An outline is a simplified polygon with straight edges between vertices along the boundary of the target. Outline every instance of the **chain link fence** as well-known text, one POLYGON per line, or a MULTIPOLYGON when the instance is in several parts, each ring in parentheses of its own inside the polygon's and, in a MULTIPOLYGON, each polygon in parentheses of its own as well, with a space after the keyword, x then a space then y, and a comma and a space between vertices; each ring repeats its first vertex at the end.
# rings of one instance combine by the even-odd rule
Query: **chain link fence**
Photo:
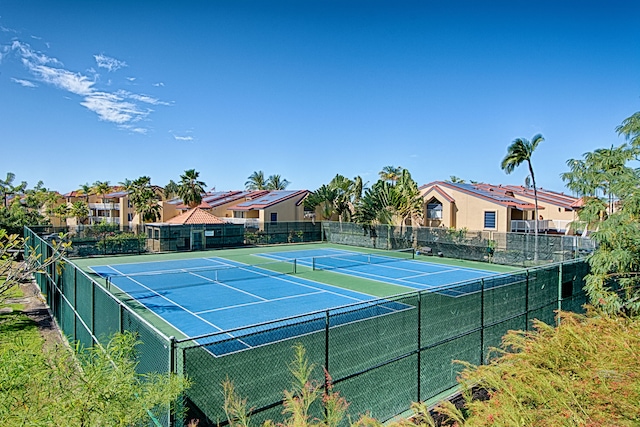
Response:
POLYGON ((548 263, 565 261, 580 258, 592 252, 595 248, 594 242, 586 237, 545 234, 538 234, 537 241, 534 233, 508 233, 459 229, 381 225, 369 225, 324 221, 322 225, 323 240, 334 243, 368 248, 387 249, 415 248, 422 254, 524 267, 548 263))
MULTIPOLYGON (((504 334, 510 329, 529 329, 534 318, 553 325, 557 309, 581 311, 586 298, 583 288, 589 264, 580 259, 534 267, 516 272, 457 284, 450 288, 415 292, 215 334, 176 341, 169 339, 67 259, 35 277, 58 323, 70 341, 86 346, 103 343, 115 332, 134 331, 142 343, 138 350, 138 372, 175 372, 191 378, 192 386, 186 393, 184 402, 189 411, 186 419, 198 418, 201 426, 222 426, 227 423, 223 408, 222 381, 230 378, 241 396, 246 397, 255 422, 271 419, 282 420, 282 391, 290 387, 292 378, 287 366, 293 357, 293 345, 299 343, 304 345, 311 362, 315 364, 314 380, 325 381, 324 370, 332 377, 334 389, 350 402, 349 414, 353 419, 366 412, 381 420, 387 420, 405 411, 413 401, 425 401, 455 386, 461 367, 451 360, 462 360, 477 364, 486 362, 504 334)), ((27 255, 32 249, 44 259, 52 254, 52 247, 28 227, 25 231, 27 255)), ((376 236, 394 249, 407 245, 392 234, 382 235, 382 228, 376 236)), ((158 417, 158 426, 182 426, 182 420, 171 420, 167 407, 158 417)), ((349 236, 343 232, 334 236, 349 236)))
POLYGON ((499 346, 503 335, 510 329, 529 329, 534 318, 554 325, 556 309, 580 311, 587 298, 582 289, 588 268, 583 260, 573 260, 458 284, 452 288, 430 291, 420 291, 274 322, 177 342, 177 366, 180 372, 193 380, 193 385, 186 393, 191 418, 198 418, 203 426, 221 426, 226 424, 220 383, 229 378, 241 396, 246 397, 256 423, 269 419, 282 422, 282 391, 290 387, 292 378, 287 366, 292 359, 294 343, 304 345, 311 362, 317 365, 314 380, 324 381, 324 369, 332 377, 334 389, 350 402, 349 414, 353 419, 366 412, 383 421, 404 412, 413 401, 425 401, 455 386, 461 366, 453 363, 453 359, 478 364, 488 361, 492 347, 499 346))
MULTIPOLYGON (((137 354, 137 372, 144 374, 153 372, 164 373, 171 373, 171 343, 169 339, 114 296, 66 258, 54 265, 50 265, 45 271, 35 274, 35 279, 56 321, 71 344, 86 348, 99 344, 103 345, 107 343, 114 333, 129 331, 135 334, 140 343, 136 348, 137 354)), ((29 228, 25 228, 24 235, 27 240, 25 247, 26 255, 34 251, 41 262, 53 254, 53 248, 29 228)), ((169 426, 171 422, 168 408, 157 408, 154 421, 156 426, 169 426)))
POLYGON ((322 227, 320 222, 298 221, 300 222, 272 222, 260 223, 258 227, 247 227, 236 224, 186 225, 150 224, 131 228, 113 224, 100 224, 89 226, 83 225, 71 227, 36 226, 30 227, 31 231, 38 235, 48 242, 59 238, 58 233, 65 233, 72 242, 72 247, 68 257, 103 256, 121 254, 139 254, 147 252, 175 252, 255 245, 318 242, 322 237, 322 227))

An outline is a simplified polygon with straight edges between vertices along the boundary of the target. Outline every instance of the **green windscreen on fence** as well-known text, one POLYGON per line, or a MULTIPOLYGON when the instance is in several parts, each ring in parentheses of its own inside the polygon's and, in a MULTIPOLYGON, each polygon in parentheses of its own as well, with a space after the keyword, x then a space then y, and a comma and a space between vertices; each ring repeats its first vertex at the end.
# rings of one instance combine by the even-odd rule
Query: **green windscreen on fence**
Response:
MULTIPOLYGON (((462 283, 446 289, 423 290, 232 331, 225 331, 209 336, 172 341, 69 261, 65 260, 59 275, 52 268, 47 273, 37 275, 37 280, 66 336, 84 346, 105 342, 113 332, 130 331, 139 339, 137 371, 144 373, 173 371, 187 376, 193 383, 184 395, 189 417, 201 419, 199 426, 225 426, 221 383, 228 378, 253 411, 254 422, 260 422, 266 419, 282 420, 282 390, 291 389, 292 375, 288 367, 294 356, 293 345, 302 344, 314 368, 313 380, 323 384, 326 369, 336 391, 350 403, 348 413, 352 420, 366 412, 384 421, 406 410, 412 402, 431 398, 454 386, 462 366, 452 361, 459 360, 477 364, 486 362, 508 329, 531 329, 531 321, 536 318, 551 323, 558 307, 580 310, 586 299, 582 286, 589 266, 582 260, 547 265, 462 283)), ((404 230, 402 235, 384 234, 385 227, 378 230, 353 228, 352 239, 359 232, 378 244, 397 245, 404 239, 416 238, 415 230, 404 230)), ((30 250, 47 255, 48 245, 34 233, 25 232, 33 241, 30 250)), ((465 239, 480 244, 482 236, 450 236, 449 239, 465 239)), ((168 427, 170 420, 165 407, 159 417, 161 424, 168 427)), ((311 416, 322 416, 314 407, 311 416)), ((173 425, 182 425, 181 419, 173 425)))

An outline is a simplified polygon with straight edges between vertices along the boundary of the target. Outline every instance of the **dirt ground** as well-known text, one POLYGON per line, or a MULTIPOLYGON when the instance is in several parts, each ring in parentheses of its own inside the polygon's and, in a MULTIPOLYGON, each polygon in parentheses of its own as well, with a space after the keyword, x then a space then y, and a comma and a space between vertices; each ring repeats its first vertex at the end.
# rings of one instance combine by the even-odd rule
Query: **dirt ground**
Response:
POLYGON ((8 303, 23 305, 23 312, 36 323, 40 334, 44 341, 44 347, 47 348, 66 343, 61 332, 52 318, 49 310, 35 282, 21 284, 23 296, 19 298, 12 298, 7 300, 8 303))

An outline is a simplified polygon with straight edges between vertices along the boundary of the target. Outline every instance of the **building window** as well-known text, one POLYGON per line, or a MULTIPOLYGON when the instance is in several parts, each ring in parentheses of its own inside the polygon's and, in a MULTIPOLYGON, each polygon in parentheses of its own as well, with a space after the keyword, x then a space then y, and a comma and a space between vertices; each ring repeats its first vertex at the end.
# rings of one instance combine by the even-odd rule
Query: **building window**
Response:
POLYGON ((277 222, 277 212, 273 212, 270 214, 271 222, 277 222))
POLYGON ((443 209, 442 204, 438 203, 428 203, 427 206, 427 218, 430 219, 442 219, 442 215, 443 209))
POLYGON ((128 213, 127 217, 129 222, 131 222, 133 219, 133 215, 134 217, 133 213, 128 213))
POLYGON ((496 229, 496 221, 497 215, 496 211, 485 211, 484 214, 484 228, 487 229, 496 229))

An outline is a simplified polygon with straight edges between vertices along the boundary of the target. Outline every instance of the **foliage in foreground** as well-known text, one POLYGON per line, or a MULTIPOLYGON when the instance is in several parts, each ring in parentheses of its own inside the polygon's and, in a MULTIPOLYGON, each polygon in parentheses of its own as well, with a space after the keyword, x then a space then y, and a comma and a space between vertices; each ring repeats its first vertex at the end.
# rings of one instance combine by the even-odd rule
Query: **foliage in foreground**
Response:
POLYGON ((167 410, 169 404, 177 398, 188 384, 185 380, 174 376, 156 374, 138 375, 135 370, 134 348, 137 343, 131 334, 116 335, 105 348, 96 347, 81 351, 76 358, 68 348, 60 347, 42 352, 42 341, 34 324, 24 315, 16 313, 5 316, 0 325, 0 425, 56 426, 128 426, 149 425, 151 413, 167 410))
POLYGON ((21 283, 26 282, 31 280, 34 273, 45 271, 50 266, 61 260, 71 246, 71 242, 63 242, 65 236, 61 234, 58 240, 52 240, 52 246, 55 252, 50 257, 45 258, 32 249, 27 257, 23 261, 19 262, 17 260, 22 253, 25 244, 29 243, 23 238, 15 234, 8 234, 6 230, 0 228, 0 279, 0 305, 8 297, 11 290, 21 283))
MULTIPOLYGON (((488 365, 480 366, 466 365, 459 380, 463 387, 466 406, 462 411, 446 401, 434 410, 449 419, 443 424, 451 427, 576 426, 638 426, 640 418, 640 320, 621 317, 604 317, 591 313, 587 315, 560 313, 560 327, 552 327, 536 320, 533 331, 511 331, 504 338, 500 355, 488 365), (472 400, 472 390, 479 387, 489 392, 490 400, 472 400)), ((295 349, 295 358, 290 368, 294 378, 292 391, 284 392, 284 422, 265 421, 264 427, 335 427, 339 425, 349 425, 353 427, 382 427, 382 423, 364 414, 357 421, 346 420, 348 404, 345 399, 330 389, 325 394, 322 385, 310 380, 313 366, 308 363, 303 349, 299 344, 295 349)), ((225 398, 225 410, 231 427, 251 427, 247 401, 238 396, 231 381, 223 383, 225 398)), ((414 403, 411 407, 414 417, 384 424, 388 427, 433 427, 438 425, 424 403, 414 403)))
POLYGON ((494 427, 507 426, 637 426, 640 421, 640 340, 640 321, 622 317, 603 317, 592 314, 585 316, 562 312, 560 326, 556 328, 537 321, 533 332, 511 331, 503 339, 502 355, 486 366, 467 366, 459 379, 466 391, 467 407, 464 413, 447 404, 439 408, 461 427, 490 426, 494 427), (472 401, 469 396, 473 385, 489 391, 490 399, 486 401, 472 401))

